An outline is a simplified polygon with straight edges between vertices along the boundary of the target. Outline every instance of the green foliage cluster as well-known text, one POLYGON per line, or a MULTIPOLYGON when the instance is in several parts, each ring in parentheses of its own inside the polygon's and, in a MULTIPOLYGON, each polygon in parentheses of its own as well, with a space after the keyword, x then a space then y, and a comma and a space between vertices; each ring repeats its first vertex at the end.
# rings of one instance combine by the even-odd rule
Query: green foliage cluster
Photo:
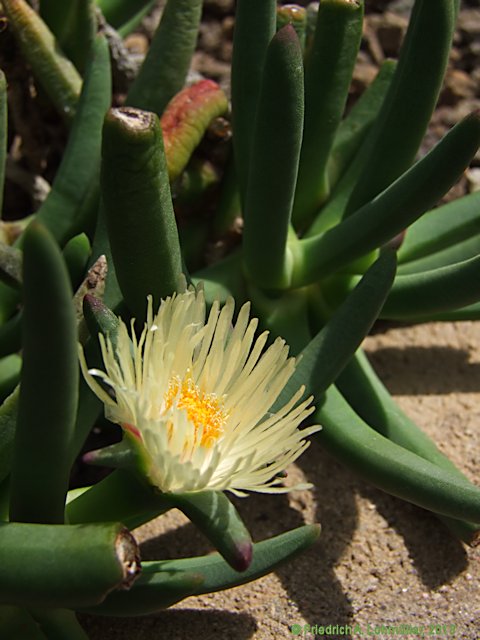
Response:
MULTIPOLYGON (((109 48, 105 36, 97 33, 99 14, 123 36, 134 28, 155 3, 126 0, 41 0, 38 14, 23 0, 2 0, 4 14, 36 81, 69 125, 68 142, 50 193, 14 243, 0 246, 0 547, 0 636, 33 638, 84 638, 74 611, 87 611, 103 615, 141 615, 155 612, 190 595, 220 590, 258 578, 311 544, 319 531, 309 525, 254 545, 232 502, 220 492, 161 495, 130 469, 118 469, 96 485, 68 493, 70 470, 103 407, 77 373, 78 321, 71 297, 91 266, 108 265, 107 277, 99 280, 97 298, 86 297, 83 311, 90 334, 80 331, 89 364, 101 365, 97 336, 100 331, 114 341, 120 315, 144 320, 146 295, 152 295, 156 306, 177 288, 181 276, 194 283, 202 282, 209 302, 232 295, 238 303, 250 299, 263 327, 285 338, 301 359, 273 412, 302 385, 314 396, 322 431, 316 436, 332 454, 375 485, 436 514, 465 542, 475 541, 480 525, 480 492, 395 405, 359 347, 377 318, 423 322, 432 319, 477 319, 480 314, 480 193, 434 208, 461 175, 480 145, 480 119, 477 112, 460 121, 423 159, 415 159, 443 82, 458 9, 457 0, 416 0, 398 62, 386 61, 374 81, 346 117, 344 111, 361 38, 364 6, 362 0, 324 0, 309 7, 277 7, 276 0, 237 0, 232 71, 232 155, 210 232, 194 222, 180 240, 171 193, 171 166, 175 166, 179 196, 194 174, 198 191, 212 179, 189 160, 211 118, 225 111, 226 102, 217 91, 211 100, 187 88, 188 118, 180 97, 195 46, 202 7, 202 0, 169 0, 142 67, 121 108, 110 109, 112 98, 109 48), (211 540, 218 553, 203 557, 141 563, 130 529, 176 506, 211 540), (224 233, 239 214, 243 220, 242 245, 217 263, 197 265, 211 233, 224 233), (181 125, 166 133, 167 118, 173 107, 181 125), (405 240, 396 251, 389 246, 408 227, 405 240)), ((3 74, 0 80, 0 179, 3 185, 7 146, 7 85, 3 74)), ((104 451, 95 460, 119 467, 118 450, 104 451)))

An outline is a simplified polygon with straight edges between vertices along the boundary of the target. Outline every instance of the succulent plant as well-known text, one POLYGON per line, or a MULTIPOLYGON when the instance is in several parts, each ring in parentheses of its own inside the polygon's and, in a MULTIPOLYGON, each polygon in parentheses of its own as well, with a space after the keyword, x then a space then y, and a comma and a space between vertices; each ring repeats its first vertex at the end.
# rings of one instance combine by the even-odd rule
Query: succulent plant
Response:
MULTIPOLYGON (((480 526, 480 492, 395 405, 359 347, 377 318, 411 321, 478 318, 480 309, 477 234, 480 198, 477 193, 433 209, 469 164, 480 143, 480 118, 476 112, 459 123, 424 158, 414 161, 441 88, 459 5, 455 0, 416 0, 398 64, 388 60, 355 106, 343 115, 362 31, 363 7, 361 0, 323 0, 307 8, 268 1, 237 1, 232 72, 230 156, 220 171, 193 154, 212 121, 230 110, 226 95, 214 82, 204 79, 184 87, 202 10, 201 0, 169 0, 146 57, 121 106, 112 107, 109 45, 121 48, 121 36, 133 29, 154 3, 119 0, 57 3, 41 0, 39 14, 23 0, 1 0, 9 27, 34 75, 37 91, 54 105, 70 134, 50 192, 34 216, 4 223, 0 255, 0 375, 3 404, 0 408, 1 606, 2 637, 17 637, 20 629, 36 638, 85 637, 73 612, 86 611, 102 615, 141 615, 155 612, 191 595, 227 588, 257 578, 313 543, 319 527, 306 526, 255 544, 227 493, 286 491, 283 469, 309 446, 306 437, 316 437, 335 456, 376 486, 436 513, 462 541, 474 542, 480 526), (202 557, 141 562, 130 530, 174 507, 184 512, 220 553, 202 557), (84 461, 116 469, 95 485, 68 492, 71 467, 104 408, 107 419, 121 425, 122 441, 85 454, 84 461), (220 193, 212 217, 176 222, 175 209, 200 199, 213 182, 220 193), (217 261, 206 260, 209 244, 225 235, 240 216, 243 224, 242 242, 217 261), (257 320, 250 320, 250 302, 263 334, 255 338, 257 320), (77 340, 83 375, 79 376, 77 340)), ((0 82, 1 171, 5 165, 7 138, 5 76, 0 82)))

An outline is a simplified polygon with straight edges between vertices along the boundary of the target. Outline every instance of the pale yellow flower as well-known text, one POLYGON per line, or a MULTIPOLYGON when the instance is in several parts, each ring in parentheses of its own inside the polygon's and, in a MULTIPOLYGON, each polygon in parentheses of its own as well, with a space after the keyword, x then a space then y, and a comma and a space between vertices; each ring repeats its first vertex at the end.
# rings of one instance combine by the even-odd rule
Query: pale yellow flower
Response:
POLYGON ((302 422, 312 413, 311 398, 300 401, 305 389, 300 388, 282 408, 272 414, 270 410, 295 369, 295 359, 288 357, 288 348, 281 338, 265 349, 268 331, 254 339, 258 321, 249 317, 249 303, 243 305, 233 326, 234 302, 232 298, 222 307, 214 302, 206 321, 206 308, 203 291, 191 288, 164 300, 155 318, 149 298, 146 325, 139 339, 121 321, 115 349, 108 339, 100 338, 105 371, 88 369, 82 353, 81 360, 84 376, 95 394, 104 402, 106 417, 137 437, 144 447, 150 482, 164 492, 191 492, 205 490, 227 490, 242 496, 249 491, 278 493, 308 486, 285 487, 279 474, 309 446, 306 437, 319 430, 319 426, 298 429, 302 422), (112 394, 107 393, 104 387, 111 387, 112 394))

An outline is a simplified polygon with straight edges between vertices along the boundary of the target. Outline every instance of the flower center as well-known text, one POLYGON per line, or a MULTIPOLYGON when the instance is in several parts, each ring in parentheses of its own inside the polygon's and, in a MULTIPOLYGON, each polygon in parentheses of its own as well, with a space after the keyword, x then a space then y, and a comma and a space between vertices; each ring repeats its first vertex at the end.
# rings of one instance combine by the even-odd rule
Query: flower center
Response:
POLYGON ((170 379, 168 389, 165 395, 165 407, 167 411, 175 406, 178 410, 185 410, 188 420, 195 426, 195 438, 197 441, 199 429, 201 433, 201 439, 195 443, 205 447, 211 447, 222 433, 225 422, 228 416, 219 400, 215 394, 202 391, 192 380, 190 372, 187 373, 182 381, 177 375, 170 379))

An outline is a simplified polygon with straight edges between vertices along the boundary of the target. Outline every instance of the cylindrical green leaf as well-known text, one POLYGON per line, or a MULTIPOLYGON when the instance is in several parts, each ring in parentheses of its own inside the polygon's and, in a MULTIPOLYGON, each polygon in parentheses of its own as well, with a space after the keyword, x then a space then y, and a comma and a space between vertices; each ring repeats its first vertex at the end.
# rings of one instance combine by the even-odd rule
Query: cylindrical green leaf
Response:
POLYGON ((322 0, 319 7, 315 37, 309 54, 305 77, 305 123, 297 188, 293 213, 293 218, 296 225, 300 225, 311 218, 320 205, 328 196, 329 190, 327 164, 334 138, 344 110, 362 34, 363 4, 362 0, 322 0))
POLYGON ((24 298, 23 321, 23 361, 18 420, 15 440, 11 487, 11 519, 17 521, 56 523, 63 523, 65 498, 68 487, 70 468, 68 452, 71 443, 77 407, 78 389, 77 328, 68 273, 58 246, 45 228, 34 221, 24 235, 24 255, 23 288, 24 298))
MULTIPOLYGON (((363 351, 359 350, 339 376, 337 385, 354 410, 377 431, 397 444, 447 470, 457 474, 464 480, 467 479, 448 458, 440 451, 432 440, 403 412, 390 395, 370 364, 363 351)), ((443 518, 444 523, 457 535, 467 543, 473 543, 478 536, 479 526, 472 523, 447 518, 443 518)))
POLYGON ((416 315, 414 322, 417 323, 423 322, 442 321, 452 322, 461 321, 469 321, 480 320, 480 301, 471 305, 457 309, 455 309, 438 313, 432 313, 421 317, 416 315))
POLYGON ((288 4, 277 7, 277 31, 281 29, 288 24, 291 24, 296 33, 303 51, 305 49, 307 22, 307 12, 305 8, 297 4, 290 3, 288 4))
POLYGON ((211 121, 215 118, 226 113, 228 109, 228 101, 227 97, 219 85, 211 80, 204 79, 184 89, 175 96, 169 103, 161 118, 161 123, 170 182, 175 180, 181 173, 186 166, 194 150, 198 145, 211 121))
POLYGON ((193 282, 197 284, 203 283, 207 304, 212 304, 214 300, 219 300, 223 305, 229 297, 234 297, 237 304, 241 304, 248 300, 245 281, 242 268, 242 256, 241 251, 237 250, 228 255, 223 259, 204 268, 196 272, 193 282))
MULTIPOLYGON (((125 38, 139 26, 143 20, 157 3, 157 0, 146 0, 141 8, 136 13, 125 15, 120 25, 118 26, 117 31, 122 38, 125 38)), ((127 7, 131 9, 130 4, 127 2, 127 7)), ((126 6, 124 2, 122 6, 126 6)))
MULTIPOLYGON (((22 359, 20 355, 16 354, 12 354, 0 359, 0 401, 3 403, 6 398, 11 394, 12 394, 19 381, 22 364, 22 359)), ((3 405, 0 408, 0 416, 2 411, 3 405)), ((1 422, 1 416, 0 418, 0 424, 1 422)))
POLYGON ((377 75, 339 125, 334 138, 327 165, 328 179, 328 184, 333 187, 349 165, 376 119, 389 87, 396 68, 395 61, 387 59, 382 65, 377 75))
POLYGON ((455 243, 461 242, 480 233, 480 191, 477 191, 432 210, 424 215, 406 230, 405 238, 398 252, 399 264, 404 264, 441 250, 455 243))
POLYGON ((104 118, 111 101, 111 85, 109 48, 104 36, 97 36, 94 44, 92 57, 86 75, 76 114, 61 164, 56 174, 52 189, 36 215, 36 219, 47 227, 59 243, 63 244, 73 234, 84 231, 75 229, 76 219, 79 214, 93 184, 98 178, 101 144, 101 135, 104 118))
POLYGON ((480 143, 480 113, 474 112, 454 127, 429 153, 371 202, 333 228, 320 235, 300 241, 299 259, 293 275, 293 286, 305 285, 349 263, 390 240, 436 203, 459 178, 477 150, 480 143))
POLYGON ((95 0, 107 22, 117 30, 134 16, 140 10, 142 10, 151 3, 151 0, 95 0))
POLYGON ((83 233, 73 237, 65 246, 63 253, 66 265, 69 273, 72 286, 75 290, 79 287, 85 276, 87 264, 90 256, 91 250, 90 242, 88 236, 83 233))
POLYGON ((370 267, 357 286, 345 300, 315 337, 305 346, 300 355, 295 370, 278 398, 272 411, 282 406, 300 386, 305 385, 305 396, 312 394, 318 399, 327 387, 334 382, 336 378, 355 352, 371 328, 379 313, 393 281, 396 264, 394 252, 386 252, 370 267))
POLYGON ((69 640, 90 640, 78 621, 74 611, 67 609, 34 608, 30 607, 29 611, 38 624, 41 630, 45 633, 48 640, 65 640, 66 637, 69 640))
POLYGON ((147 296, 151 294, 154 298, 154 308, 158 307, 161 298, 170 294, 178 288, 182 271, 181 255, 169 184, 160 126, 156 115, 131 108, 111 109, 105 120, 102 156, 101 186, 109 236, 117 278, 126 303, 138 320, 145 317, 147 296))
POLYGON ((327 388, 322 406, 315 412, 315 419, 322 425, 322 429, 316 436, 329 453, 357 473, 365 480, 390 494, 437 513, 454 518, 480 522, 480 488, 463 479, 456 473, 439 467, 423 458, 392 442, 374 430, 358 416, 335 386, 327 388))
MULTIPOLYGON (((105 289, 103 295, 103 300, 111 309, 117 309, 123 302, 122 292, 120 290, 115 270, 115 266, 112 254, 110 240, 108 236, 105 208, 102 198, 100 198, 91 254, 90 265, 91 268, 98 260, 105 260, 107 267, 107 273, 105 283, 105 289)), ((100 192, 100 184, 99 186, 99 194, 100 192)))
MULTIPOLYGON (((108 596, 104 603, 88 612, 103 615, 145 615, 157 612, 165 607, 170 587, 179 587, 188 579, 193 590, 195 577, 197 581, 195 593, 200 594, 208 593, 230 588, 255 580, 269 573, 290 560, 316 542, 320 532, 320 525, 307 525, 254 544, 252 563, 246 571, 238 572, 231 568, 217 552, 201 557, 142 563, 143 573, 128 593, 117 591, 108 596), (173 579, 178 576, 177 582, 173 579)), ((179 593, 176 600, 188 595, 179 593)))
MULTIPOLYGON (((86 343, 84 348, 86 360, 93 366, 102 367, 102 358, 97 337, 99 333, 107 334, 114 345, 119 322, 119 318, 98 298, 87 294, 83 300, 83 314, 91 337, 86 343)), ((101 402, 88 386, 83 377, 81 377, 79 389, 79 398, 77 415, 70 453, 72 462, 79 453, 86 440, 91 429, 101 413, 103 406, 101 402)))
POLYGON ((268 45, 275 32, 276 26, 276 0, 237 0, 236 6, 232 68, 231 88, 232 92, 232 117, 234 149, 237 175, 239 181, 241 198, 243 201, 247 184, 253 143, 253 125, 255 121, 257 105, 262 80, 263 68, 268 45))
POLYGON ((250 168, 245 198, 245 221, 243 241, 245 265, 249 278, 261 287, 275 289, 289 286, 291 262, 287 247, 287 241, 297 174, 303 126, 303 75, 302 52, 293 26, 287 25, 275 35, 268 48, 256 116, 251 152, 250 168))
POLYGON ((97 30, 97 25, 95 13, 95 0, 64 0, 60 2, 56 0, 40 0, 40 15, 57 39, 60 46, 79 71, 83 73, 97 30))
POLYGON ((448 61, 456 17, 455 0, 416 0, 412 11, 409 27, 400 54, 397 69, 381 111, 358 161, 362 166, 354 189, 349 199, 346 211, 347 215, 353 213, 387 187, 412 164, 427 128, 441 88, 448 61))
POLYGON ((117 592, 96 607, 87 609, 87 613, 96 615, 122 617, 144 616, 154 614, 173 605, 186 598, 197 594, 202 585, 204 578, 200 572, 195 573, 178 570, 157 572, 152 583, 152 574, 149 575, 149 579, 142 583, 135 591, 129 590, 127 598, 123 597, 128 593, 117 592))
POLYGON ((5 175, 5 171, 7 152, 8 131, 7 114, 7 85, 4 73, 0 69, 0 215, 3 209, 3 198, 5 175))
POLYGON ((0 608, 0 637, 7 639, 11 639, 22 638, 22 640, 50 640, 39 628, 36 621, 27 609, 11 605, 2 605, 0 608))
MULTIPOLYGON (((311 339, 310 313, 307 293, 305 289, 291 289, 280 292, 270 292, 261 290, 250 282, 247 289, 247 298, 252 304, 252 315, 259 317, 259 331, 269 331, 272 335, 282 337, 289 346, 289 352, 296 356, 311 339)), ((283 404, 285 404, 298 388, 297 387, 283 404)))
POLYGON ((312 236, 335 224, 342 216, 351 214, 386 187, 411 165, 419 147, 434 108, 446 68, 455 19, 454 0, 440 0, 434 3, 430 0, 417 0, 393 80, 374 125, 364 141, 359 151, 338 183, 308 233, 312 236))
POLYGON ((69 120, 73 117, 81 87, 81 79, 72 63, 60 52, 58 45, 53 34, 37 13, 31 8, 25 0, 2 0, 2 5, 11 26, 18 40, 23 54, 32 68, 35 76, 61 114, 69 120))
POLYGON ((15 315, 0 326, 0 357, 4 357, 20 350, 22 346, 21 328, 22 318, 22 311, 18 311, 15 315))
POLYGON ((24 523, 0 523, 0 559, 2 566, 2 576, 0 582, 0 602, 35 607, 76 608, 95 605, 103 601, 109 592, 117 588, 129 588, 140 570, 140 564, 138 548, 132 535, 121 524, 61 525, 48 525, 24 523))
MULTIPOLYGON (((476 256, 480 255, 480 232, 462 241, 446 247, 438 251, 400 265, 398 272, 399 276, 424 272, 443 267, 452 266, 457 263, 467 260, 476 256)), ((480 226, 480 218, 477 225, 480 226)))
POLYGON ((249 533, 236 509, 225 494, 215 491, 204 491, 184 494, 172 494, 168 496, 173 506, 181 510, 206 536, 229 564, 238 571, 245 571, 251 563, 252 557, 252 541, 249 533))
POLYGON ((397 276, 391 291, 380 314, 382 318, 412 320, 417 316, 425 317, 432 313, 438 313, 464 307, 470 304, 480 301, 480 254, 468 260, 423 272, 397 276))
POLYGON ((171 98, 183 88, 196 43, 202 7, 202 0, 168 0, 159 25, 152 41, 150 48, 137 77, 130 89, 126 101, 127 105, 150 111, 161 115, 171 98))
POLYGON ((118 317, 99 299, 93 296, 87 294, 84 298, 83 305, 83 313, 92 338, 96 339, 99 333, 109 338, 114 347, 116 344, 116 339, 120 321, 118 317))
POLYGON ((120 521, 132 529, 171 509, 172 505, 167 498, 129 472, 117 470, 68 503, 66 512, 68 521, 73 524, 89 523, 111 521, 120 521))

